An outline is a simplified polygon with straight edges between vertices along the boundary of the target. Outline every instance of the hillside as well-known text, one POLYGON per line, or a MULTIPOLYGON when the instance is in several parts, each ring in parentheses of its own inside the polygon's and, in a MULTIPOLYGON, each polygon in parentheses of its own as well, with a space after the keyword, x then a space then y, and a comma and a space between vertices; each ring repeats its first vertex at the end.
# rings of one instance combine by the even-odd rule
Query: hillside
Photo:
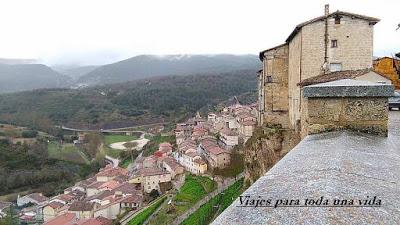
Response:
POLYGON ((146 79, 119 84, 100 86, 82 89, 47 89, 0 95, 0 122, 24 125, 37 129, 49 131, 54 124, 58 124, 79 126, 96 125, 100 128, 113 123, 135 125, 164 121, 175 121, 195 112, 203 107, 215 105, 233 96, 256 91, 256 70, 245 70, 235 72, 210 75, 171 76, 146 79))
POLYGON ((68 76, 74 79, 75 80, 79 79, 80 77, 89 73, 99 67, 99 66, 94 65, 82 66, 77 66, 59 65, 58 65, 50 67, 54 70, 60 73, 68 76))
POLYGON ((0 64, 0 93, 14 92, 44 88, 55 88, 66 87, 70 85, 70 78, 64 75, 60 74, 48 67, 44 65, 40 64, 18 64, 14 65, 0 64))
POLYGON ((223 54, 219 55, 168 55, 164 56, 142 55, 134 57, 115 63, 102 66, 83 76, 77 82, 91 85, 116 83, 134 80, 144 78, 172 75, 214 74, 240 70, 255 69, 259 67, 258 59, 256 55, 234 55, 223 54))

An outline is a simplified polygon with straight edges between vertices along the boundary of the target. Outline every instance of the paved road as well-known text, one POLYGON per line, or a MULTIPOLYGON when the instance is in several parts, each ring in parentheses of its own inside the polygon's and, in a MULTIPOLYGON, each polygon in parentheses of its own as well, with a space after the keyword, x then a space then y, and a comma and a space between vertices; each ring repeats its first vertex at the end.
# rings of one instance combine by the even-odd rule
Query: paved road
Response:
POLYGON ((388 134, 389 138, 398 146, 400 146, 400 109, 399 111, 395 110, 397 111, 389 111, 389 125, 388 130, 389 128, 388 134))
POLYGON ((120 161, 118 160, 120 159, 116 159, 110 156, 106 155, 105 158, 106 160, 111 162, 113 165, 113 167, 117 167, 118 166, 120 161))

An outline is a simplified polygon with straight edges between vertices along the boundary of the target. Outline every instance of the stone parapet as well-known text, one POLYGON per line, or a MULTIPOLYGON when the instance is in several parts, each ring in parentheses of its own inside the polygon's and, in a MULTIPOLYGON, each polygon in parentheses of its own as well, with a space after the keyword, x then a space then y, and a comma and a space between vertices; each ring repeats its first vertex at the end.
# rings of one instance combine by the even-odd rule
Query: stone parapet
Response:
POLYGON ((394 89, 393 85, 375 83, 371 82, 351 79, 344 79, 335 81, 318 84, 310 85, 303 88, 303 96, 311 98, 316 97, 389 97, 393 95, 394 89))
POLYGON ((348 131, 332 132, 307 136, 281 160, 242 194, 242 202, 240 197, 211 224, 216 225, 247 225, 272 224, 279 225, 312 224, 382 224, 395 225, 400 224, 399 206, 400 202, 400 171, 399 130, 394 129, 388 138, 348 131), (305 204, 306 199, 313 200, 311 204, 305 204))
POLYGON ((302 122, 301 136, 304 137, 309 134, 313 134, 336 130, 341 130, 345 129, 377 134, 383 136, 387 136, 388 126, 388 97, 393 95, 393 86, 389 85, 349 79, 335 81, 307 86, 303 88, 303 105, 301 118, 302 122))

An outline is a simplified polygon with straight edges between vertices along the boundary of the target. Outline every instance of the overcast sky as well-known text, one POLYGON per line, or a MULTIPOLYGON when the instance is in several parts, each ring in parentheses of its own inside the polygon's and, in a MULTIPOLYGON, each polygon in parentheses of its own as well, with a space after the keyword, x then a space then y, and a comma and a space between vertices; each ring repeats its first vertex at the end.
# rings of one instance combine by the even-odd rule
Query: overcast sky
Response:
POLYGON ((262 50, 282 43, 298 23, 322 15, 325 3, 329 3, 331 11, 343 10, 379 18, 382 20, 375 26, 374 52, 376 56, 390 55, 400 51, 400 28, 396 33, 396 28, 400 21, 400 0, 348 0, 322 1, 318 0, 296 1, 280 0, 276 1, 256 0, 131 0, 124 1, 116 0, 102 1, 98 0, 0 0, 0 58, 37 58, 48 64, 80 64, 84 65, 109 63, 140 54, 213 54, 217 53, 256 54, 262 50))

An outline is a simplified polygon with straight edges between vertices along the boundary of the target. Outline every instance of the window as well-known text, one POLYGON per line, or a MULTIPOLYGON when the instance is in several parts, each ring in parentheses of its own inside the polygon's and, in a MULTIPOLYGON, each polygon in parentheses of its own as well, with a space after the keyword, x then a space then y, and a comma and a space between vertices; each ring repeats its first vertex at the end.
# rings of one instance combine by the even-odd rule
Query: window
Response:
POLYGON ((337 48, 338 46, 338 41, 336 40, 331 40, 331 47, 333 48, 337 48))
POLYGON ((330 66, 330 71, 332 72, 341 71, 342 69, 342 64, 340 63, 331 63, 330 66))
POLYGON ((266 83, 272 83, 272 76, 266 76, 266 83))
POLYGON ((338 16, 336 17, 335 18, 335 24, 340 24, 341 20, 341 18, 342 17, 338 16))

